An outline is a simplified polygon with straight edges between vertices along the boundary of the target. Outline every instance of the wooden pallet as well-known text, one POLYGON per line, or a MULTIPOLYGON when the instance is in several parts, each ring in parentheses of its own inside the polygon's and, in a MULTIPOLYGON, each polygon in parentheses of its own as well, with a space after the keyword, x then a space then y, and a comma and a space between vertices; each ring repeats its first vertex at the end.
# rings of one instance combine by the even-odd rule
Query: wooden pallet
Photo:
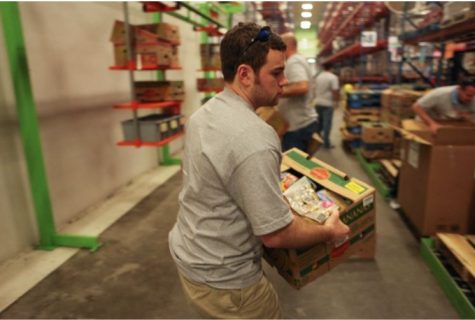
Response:
POLYGON ((475 11, 468 11, 460 13, 454 15, 449 19, 444 20, 440 23, 441 28, 448 28, 454 25, 463 23, 467 21, 468 20, 475 18, 475 11))
POLYGON ((380 121, 380 116, 378 115, 353 115, 347 112, 345 112, 344 118, 344 122, 350 127, 361 125, 362 122, 376 122, 380 121))
POLYGON ((349 132, 346 128, 347 127, 341 127, 340 130, 342 134, 342 139, 344 140, 348 140, 352 141, 354 140, 358 140, 360 139, 360 135, 356 135, 349 132))
POLYGON ((393 164, 392 160, 384 159, 379 160, 379 161, 387 172, 391 175, 391 177, 395 178, 398 176, 399 172, 398 168, 393 164))
POLYGON ((436 248, 448 261, 450 265, 454 268, 461 278, 470 286, 473 291, 475 291, 475 248, 472 244, 475 242, 473 234, 468 236, 464 235, 448 233, 436 233, 436 248))

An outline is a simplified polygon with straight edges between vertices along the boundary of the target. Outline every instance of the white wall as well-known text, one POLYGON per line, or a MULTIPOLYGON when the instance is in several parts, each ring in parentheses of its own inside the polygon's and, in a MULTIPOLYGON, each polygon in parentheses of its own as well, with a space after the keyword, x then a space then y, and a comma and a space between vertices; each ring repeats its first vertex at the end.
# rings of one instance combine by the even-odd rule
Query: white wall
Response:
MULTIPOLYGON (((112 105, 130 100, 128 72, 107 70, 113 62, 112 44, 108 41, 114 20, 123 20, 122 3, 110 2, 21 2, 20 9, 33 92, 39 119, 40 135, 55 220, 58 228, 81 215, 86 209, 99 203, 134 177, 157 166, 158 153, 156 148, 117 147, 115 143, 122 139, 120 121, 133 117, 131 111, 113 110, 112 105)), ((25 162, 16 118, 14 98, 4 47, 2 30, 0 37, 0 139, 0 244, 0 263, 37 243, 38 237, 25 166, 25 162)), ((200 34, 191 30, 192 26, 164 14, 164 21, 179 25, 182 39, 180 54, 183 70, 167 72, 167 79, 181 79, 185 80, 186 98, 181 112, 188 116, 199 107, 202 94, 196 92, 196 78, 201 75, 196 70, 200 68, 199 51, 200 34)), ((129 3, 132 24, 151 22, 151 15, 141 12, 141 4, 129 3)), ((136 73, 139 79, 154 79, 156 72, 146 72, 136 73)), ((171 146, 172 153, 182 148, 182 138, 171 146)))

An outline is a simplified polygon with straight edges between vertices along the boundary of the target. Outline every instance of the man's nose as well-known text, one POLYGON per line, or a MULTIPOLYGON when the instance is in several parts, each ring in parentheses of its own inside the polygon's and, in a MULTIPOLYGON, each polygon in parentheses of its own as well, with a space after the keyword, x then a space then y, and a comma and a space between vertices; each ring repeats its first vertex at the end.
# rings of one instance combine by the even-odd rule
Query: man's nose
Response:
POLYGON ((287 77, 284 76, 282 80, 281 80, 279 84, 280 86, 284 86, 288 84, 288 80, 287 77))

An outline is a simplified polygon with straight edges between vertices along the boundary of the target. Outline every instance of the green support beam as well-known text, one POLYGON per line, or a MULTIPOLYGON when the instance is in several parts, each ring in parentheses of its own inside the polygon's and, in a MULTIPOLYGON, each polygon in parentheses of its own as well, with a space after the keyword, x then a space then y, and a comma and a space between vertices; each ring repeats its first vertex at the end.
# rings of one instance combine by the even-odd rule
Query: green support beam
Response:
POLYGON ((475 308, 467 297, 462 291, 445 267, 435 254, 434 251, 434 240, 431 238, 421 238, 421 254, 430 269, 448 298, 462 319, 475 319, 475 308))
POLYGON ((59 246, 67 246, 85 248, 96 250, 99 246, 97 237, 57 235, 56 231, 42 151, 37 115, 31 85, 19 10, 18 3, 14 2, 0 3, 0 17, 2 21, 4 35, 7 54, 16 102, 17 114, 20 130, 20 134, 24 149, 34 208, 40 236, 39 249, 51 250, 59 246))
POLYGON ((370 179, 373 183, 375 188, 379 191, 383 198, 387 199, 391 196, 391 191, 389 187, 380 179, 377 172, 381 167, 381 165, 377 163, 371 163, 366 160, 363 156, 360 149, 356 149, 355 153, 356 157, 360 164, 368 175, 370 179))
MULTIPOLYGON (((160 163, 162 165, 168 166, 173 165, 180 165, 181 163, 181 159, 171 157, 169 144, 167 144, 160 148, 161 150, 162 155, 160 163)), ((162 13, 155 13, 153 16, 153 22, 156 23, 160 23, 162 20, 162 13)), ((164 80, 166 79, 164 71, 158 69, 157 74, 157 80, 164 80)), ((188 18, 184 17, 183 17, 178 18, 184 20, 184 19, 188 20, 188 18)), ((191 23, 190 21, 186 21, 191 23)), ((169 13, 171 12, 166 12, 169 13)), ((176 15, 171 15, 174 16, 176 15)))

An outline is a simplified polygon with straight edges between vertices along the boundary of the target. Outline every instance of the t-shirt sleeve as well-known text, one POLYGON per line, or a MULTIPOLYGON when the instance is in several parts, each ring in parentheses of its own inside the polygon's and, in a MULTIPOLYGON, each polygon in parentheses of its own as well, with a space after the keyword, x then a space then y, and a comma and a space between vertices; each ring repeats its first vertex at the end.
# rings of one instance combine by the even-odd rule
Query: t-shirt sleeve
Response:
POLYGON ((303 81, 308 81, 311 79, 309 79, 305 68, 303 64, 298 62, 299 61, 293 61, 288 64, 288 65, 285 72, 289 83, 293 83, 303 81))
POLYGON ((438 94, 434 91, 433 91, 426 94, 417 100, 417 102, 422 108, 426 109, 430 109, 435 108, 436 104, 437 106, 438 94))
POLYGON ((332 90, 338 90, 339 88, 339 82, 338 77, 334 76, 336 77, 333 77, 331 84, 332 88, 331 86, 332 90))
POLYGON ((277 152, 266 150, 262 150, 254 153, 248 157, 236 168, 231 177, 228 188, 230 194, 247 217, 256 236, 268 234, 278 230, 286 226, 291 222, 293 218, 289 208, 284 200, 279 185, 279 175, 280 157, 277 152))

